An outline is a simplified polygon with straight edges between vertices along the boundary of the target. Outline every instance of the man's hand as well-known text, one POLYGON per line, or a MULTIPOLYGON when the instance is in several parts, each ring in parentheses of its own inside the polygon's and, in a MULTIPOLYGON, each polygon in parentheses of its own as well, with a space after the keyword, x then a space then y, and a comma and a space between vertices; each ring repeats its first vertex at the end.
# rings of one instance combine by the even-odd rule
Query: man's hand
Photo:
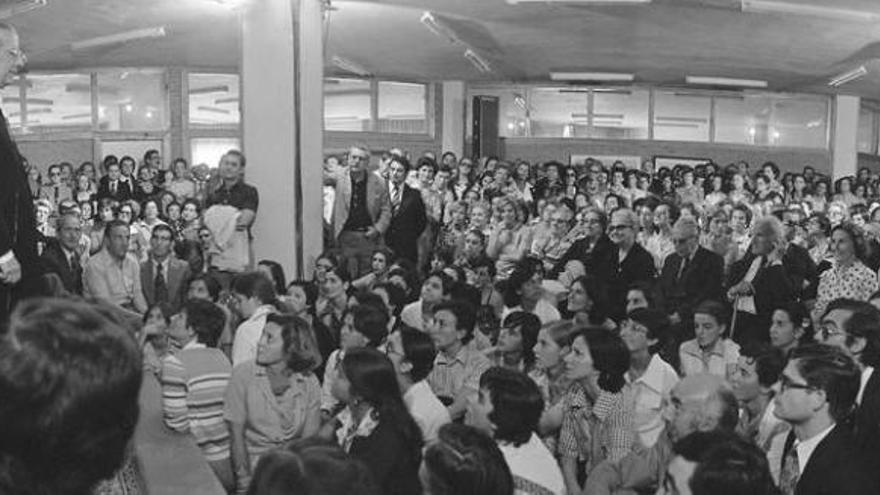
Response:
POLYGON ((366 230, 365 234, 364 234, 366 238, 371 240, 376 238, 379 236, 379 232, 375 227, 371 226, 366 230))
POLYGON ((13 253, 9 258, 2 262, 0 262, 0 282, 12 285, 18 283, 21 279, 22 274, 21 269, 21 265, 13 253))

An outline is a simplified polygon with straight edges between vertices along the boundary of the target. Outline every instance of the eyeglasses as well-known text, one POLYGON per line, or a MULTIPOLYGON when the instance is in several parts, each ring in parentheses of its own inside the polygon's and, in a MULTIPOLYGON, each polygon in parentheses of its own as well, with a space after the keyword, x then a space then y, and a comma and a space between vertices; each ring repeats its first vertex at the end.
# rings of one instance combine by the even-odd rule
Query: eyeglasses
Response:
POLYGON ((805 384, 795 383, 789 378, 783 375, 780 380, 780 388, 781 392, 791 389, 795 389, 808 390, 810 391, 815 390, 815 387, 805 384))
POLYGON ((619 231, 631 228, 633 227, 630 225, 610 225, 608 228, 609 231, 619 231))
POLYGON ((673 238, 672 241, 675 245, 683 244, 693 238, 691 237, 687 237, 685 238, 673 238))
POLYGON ((828 323, 822 325, 820 329, 820 333, 823 339, 826 340, 834 336, 841 335, 846 335, 846 332, 837 328, 835 325, 828 323))

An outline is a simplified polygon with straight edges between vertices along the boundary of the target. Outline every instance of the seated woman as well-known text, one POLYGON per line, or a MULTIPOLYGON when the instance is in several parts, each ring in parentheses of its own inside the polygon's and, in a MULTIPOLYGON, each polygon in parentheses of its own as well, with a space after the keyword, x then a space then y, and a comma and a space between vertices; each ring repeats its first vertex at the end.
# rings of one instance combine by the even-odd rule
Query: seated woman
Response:
POLYGON ((320 413, 321 387, 313 371, 321 360, 310 328, 305 321, 293 316, 272 314, 267 317, 256 360, 244 362, 234 368, 226 391, 224 417, 229 427, 232 465, 237 489, 242 492, 249 484, 253 467, 263 454, 292 440, 311 436, 318 432, 321 420, 320 413))
POLYGON ((607 289, 599 279, 589 275, 585 275, 573 281, 565 303, 566 307, 562 317, 573 320, 577 323, 597 326, 611 330, 615 330, 618 326, 606 315, 609 304, 607 300, 607 289))
POLYGON ((275 312, 277 300, 273 282, 260 272, 248 272, 236 276, 232 282, 231 292, 235 300, 235 308, 243 320, 235 331, 232 348, 232 365, 236 366, 247 361, 255 359, 258 351, 258 344, 261 338, 268 315, 275 312))
POLYGON ((661 310, 637 309, 628 314, 627 319, 622 323, 620 335, 630 354, 630 365, 626 375, 634 400, 634 423, 639 440, 644 447, 649 448, 655 444, 665 425, 662 415, 664 405, 672 389, 678 383, 679 378, 674 368, 662 358, 658 351, 668 338, 669 326, 668 318, 661 310))
POLYGON ((544 400, 545 408, 539 423, 539 431, 551 451, 555 453, 558 433, 563 421, 563 400, 571 382, 566 376, 563 358, 570 350, 570 344, 573 334, 579 332, 581 327, 568 320, 562 320, 541 327, 536 343, 533 349, 536 359, 536 365, 531 376, 538 386, 544 400))
POLYGON ((470 406, 469 424, 492 436, 499 446, 514 478, 514 491, 518 493, 533 493, 562 495, 567 492, 562 473, 556 460, 537 434, 538 424, 544 408, 543 400, 536 384, 522 372, 500 367, 493 367, 486 371, 480 379, 479 400, 470 406))
POLYGON ((680 367, 681 374, 685 376, 694 374, 707 373, 725 378, 729 378, 736 366, 739 356, 740 346, 732 340, 726 337, 729 321, 730 312, 727 306, 717 301, 708 300, 699 304, 694 310, 695 338, 682 343, 679 349, 680 367))
POLYGON ((786 357, 794 348, 813 341, 813 333, 809 314, 802 304, 794 302, 774 308, 769 333, 771 346, 781 350, 786 357))
POLYGON ((388 328, 389 332, 394 330, 401 326, 400 315, 406 301, 406 292, 398 286, 388 282, 384 282, 373 287, 372 292, 382 298, 386 308, 389 318, 388 328))
POLYGON ((391 253, 387 248, 382 247, 373 251, 371 262, 371 271, 365 275, 353 281, 351 285, 356 289, 361 289, 370 290, 375 286, 386 281, 389 269, 393 261, 391 253))
POLYGON ((231 360, 231 353, 234 334, 233 314, 227 306, 219 303, 220 293, 222 288, 219 282, 211 275, 205 273, 198 274, 189 280, 186 293, 186 299, 195 299, 206 300, 214 303, 224 313, 224 325, 218 343, 219 349, 231 360))
POLYGON ((538 260, 531 258, 526 258, 518 263, 508 279, 504 283, 504 289, 503 293, 505 306, 503 317, 514 311, 524 311, 536 314, 543 325, 560 319, 559 311, 545 298, 542 284, 544 272, 542 263, 538 260))
POLYGON ((633 405, 624 392, 626 373, 629 367, 630 358, 628 350, 620 337, 602 328, 588 327, 573 335, 569 352, 564 359, 567 377, 574 382, 564 401, 564 416, 559 439, 558 451, 568 493, 580 493, 582 489, 579 481, 583 474, 579 470, 579 460, 584 462, 585 472, 589 472, 598 464, 606 459, 612 462, 618 461, 631 451, 635 440, 633 405))
POLYGON ((172 317, 167 333, 180 349, 176 354, 166 356, 162 361, 161 378, 164 423, 172 430, 191 434, 222 485, 228 490, 232 488, 234 479, 230 463, 229 432, 223 420, 224 396, 232 369, 230 361, 216 346, 224 326, 225 316, 218 306, 208 300, 190 299, 184 305, 180 313, 172 317))
POLYGON ((316 438, 296 440, 284 448, 270 452, 263 456, 257 465, 247 495, 285 495, 293 493, 300 495, 381 495, 369 469, 362 463, 353 459, 334 443, 330 443, 316 438))
POLYGON ((335 398, 346 406, 331 424, 336 427, 335 436, 340 446, 353 457, 365 463, 372 473, 381 493, 388 495, 418 495, 422 493, 418 475, 422 452, 422 433, 405 406, 391 361, 377 349, 359 348, 347 352, 341 363, 340 372, 332 390, 335 398))
POLYGON ((500 366, 530 374, 534 369, 536 360, 534 351, 541 325, 540 320, 533 314, 520 311, 509 313, 502 323, 496 346, 485 351, 488 357, 494 366, 500 366))
POLYGON ((434 308, 437 304, 450 299, 454 282, 448 275, 441 271, 433 272, 427 277, 422 285, 421 296, 418 300, 405 306, 401 313, 401 319, 403 323, 419 330, 425 331, 427 326, 426 323, 432 320, 434 308))
POLYGON ((514 493, 513 479, 506 461, 496 442, 490 437, 474 427, 454 423, 446 425, 440 429, 438 441, 428 446, 425 452, 420 476, 425 492, 434 495, 509 495, 514 493))
POLYGON ((529 229, 523 226, 518 217, 516 204, 510 199, 505 196, 499 199, 501 216, 500 221, 494 225, 488 239, 486 251, 489 256, 496 260, 496 268, 499 278, 506 279, 512 272, 517 264, 528 250, 531 242, 529 229))

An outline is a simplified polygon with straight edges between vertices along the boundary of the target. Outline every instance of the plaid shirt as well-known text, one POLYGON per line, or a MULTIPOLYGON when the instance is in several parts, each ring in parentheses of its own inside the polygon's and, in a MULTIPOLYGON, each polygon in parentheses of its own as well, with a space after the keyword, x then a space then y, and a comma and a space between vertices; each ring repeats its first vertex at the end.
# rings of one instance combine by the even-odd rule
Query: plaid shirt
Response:
POLYGON ((633 421, 633 407, 631 402, 627 400, 623 390, 616 393, 602 391, 594 403, 590 403, 585 391, 581 385, 575 383, 569 391, 564 404, 564 415, 558 445, 559 457, 575 457, 586 461, 588 473, 603 460, 618 461, 631 451, 635 441, 635 431, 633 421))

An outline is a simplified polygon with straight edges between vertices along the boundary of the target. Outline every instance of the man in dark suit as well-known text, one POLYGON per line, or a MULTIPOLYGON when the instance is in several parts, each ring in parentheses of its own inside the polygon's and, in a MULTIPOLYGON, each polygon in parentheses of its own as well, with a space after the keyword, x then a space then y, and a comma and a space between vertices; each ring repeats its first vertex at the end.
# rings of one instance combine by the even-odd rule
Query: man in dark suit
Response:
MULTIPOLYGON (((15 299, 24 296, 29 282, 40 273, 37 249, 37 236, 35 216, 27 175, 22 164, 23 159, 10 135, 5 116, 0 111, 0 327, 5 326, 15 299)), ((11 80, 25 66, 26 58, 19 46, 19 37, 14 27, 0 22, 0 87, 6 87, 11 80)))
POLYGON ((189 264, 173 256, 173 239, 174 235, 172 230, 167 224, 158 224, 153 229, 150 241, 151 248, 149 259, 140 264, 140 277, 143 294, 149 306, 161 303, 168 305, 172 312, 176 312, 182 304, 182 296, 186 284, 190 277, 190 271, 189 264))
POLYGON ((614 247, 595 254, 587 263, 586 272, 593 275, 606 284, 610 306, 609 316, 616 321, 625 316, 626 297, 627 289, 632 283, 639 281, 652 283, 655 277, 653 256, 635 241, 638 227, 638 217, 631 209, 623 208, 614 211, 609 219, 608 234, 614 247))
POLYGON ((670 322, 679 330, 676 336, 682 341, 690 338, 693 331, 693 310, 701 302, 708 299, 721 300, 723 295, 722 283, 723 279, 724 261, 721 256, 700 246, 699 241, 699 228, 695 220, 688 218, 680 218, 672 228, 672 238, 676 251, 666 257, 656 288, 658 305, 670 318, 670 322))
POLYGON ((783 495, 873 495, 878 493, 878 486, 863 455, 858 448, 851 430, 844 422, 854 405, 859 389, 860 373, 857 365, 845 352, 835 347, 824 345, 807 345, 793 350, 781 379, 781 390, 775 398, 775 415, 791 425, 792 430, 786 441, 779 479, 780 489, 783 495))
POLYGON ((60 278, 65 290, 73 294, 83 295, 83 282, 82 249, 79 244, 82 237, 82 222, 78 214, 74 212, 68 212, 59 217, 57 224, 57 238, 49 238, 46 246, 41 256, 41 261, 44 274, 54 273, 60 278))
POLYGON ((854 359, 860 370, 860 386, 856 401, 856 409, 852 419, 856 443, 865 458, 872 462, 873 471, 880 481, 880 374, 876 371, 880 363, 880 312, 869 303, 848 299, 837 299, 830 302, 821 320, 821 328, 817 335, 817 340, 824 344, 838 347, 854 359))
POLYGON ((132 191, 130 183, 122 180, 119 163, 110 162, 107 166, 107 175, 100 179, 97 194, 97 201, 107 198, 112 199, 118 202, 125 201, 132 198, 132 191))
POLYGON ((394 252, 398 256, 416 264, 418 257, 417 242, 426 225, 426 210, 420 192, 407 185, 405 181, 411 165, 405 157, 392 156, 388 169, 389 173, 388 189, 390 196, 392 215, 389 227, 385 234, 385 242, 394 252))
POLYGON ((368 171, 370 154, 365 146, 353 146, 349 151, 346 167, 325 175, 325 184, 335 186, 336 191, 333 212, 333 231, 342 256, 347 261, 347 267, 353 279, 357 278, 370 270, 373 251, 383 245, 383 235, 387 231, 391 218, 390 198, 385 183, 375 174, 368 171))

